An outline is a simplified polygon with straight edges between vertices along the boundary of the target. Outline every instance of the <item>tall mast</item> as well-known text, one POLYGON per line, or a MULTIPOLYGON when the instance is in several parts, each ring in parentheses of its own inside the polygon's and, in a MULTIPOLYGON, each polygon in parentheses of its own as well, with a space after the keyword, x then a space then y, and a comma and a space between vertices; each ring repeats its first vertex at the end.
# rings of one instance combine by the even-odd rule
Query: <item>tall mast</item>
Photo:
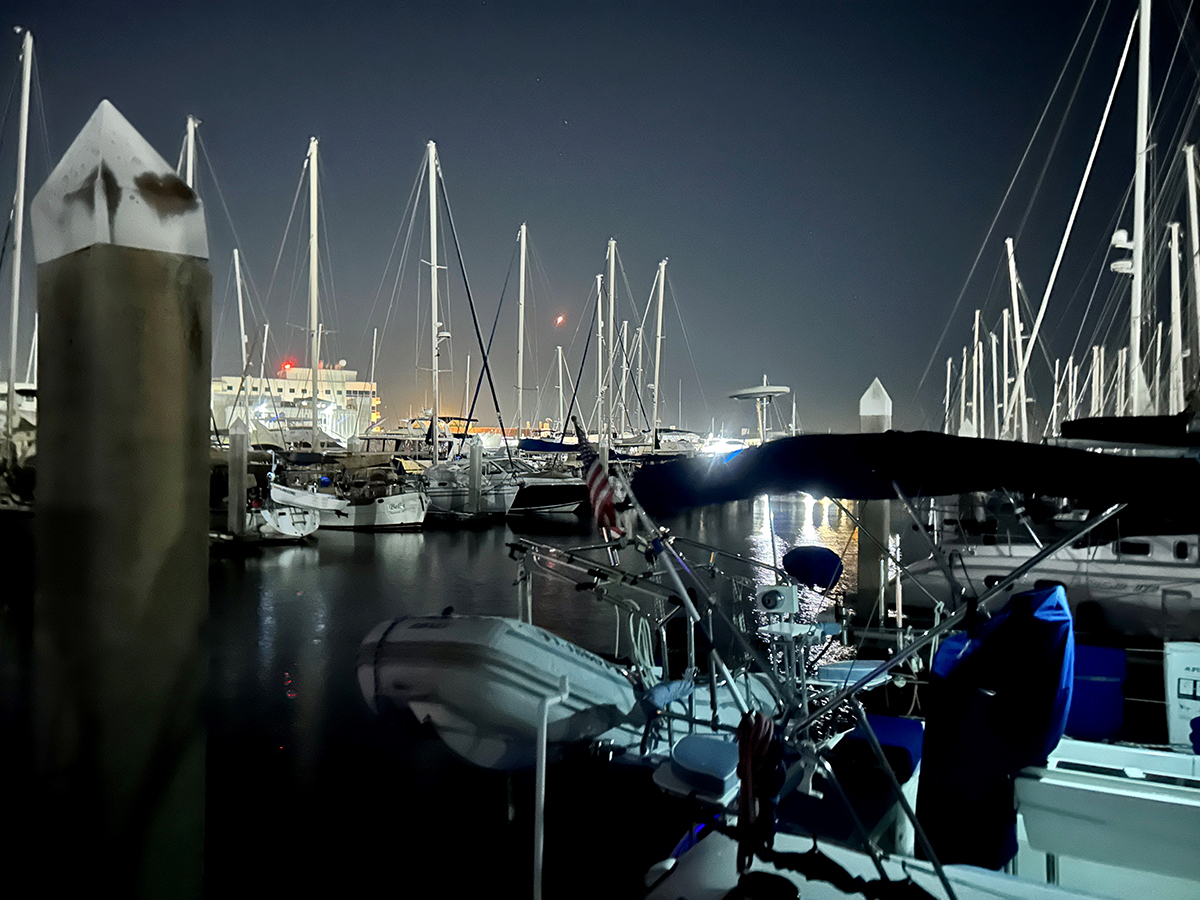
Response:
POLYGON ((601 451, 606 445, 603 419, 604 383, 603 334, 604 313, 603 308, 603 274, 596 274, 597 301, 596 312, 597 359, 597 432, 601 451))
POLYGON ((558 415, 557 419, 558 427, 562 428, 564 424, 563 387, 563 358, 561 344, 556 347, 556 352, 558 367, 557 387, 558 393, 558 415))
MULTIPOLYGON (((1190 240, 1193 294, 1197 325, 1196 330, 1198 338, 1200 338, 1200 214, 1198 208, 1197 165, 1194 145, 1186 145, 1185 150, 1187 177, 1188 205, 1188 231, 1190 240)), ((1196 359, 1200 361, 1200 344, 1196 350, 1196 359)))
POLYGON ((311 136, 308 155, 310 189, 309 280, 309 330, 311 342, 310 360, 311 370, 311 384, 312 420, 310 449, 314 452, 320 451, 319 432, 318 403, 319 329, 318 263, 319 259, 318 228, 318 139, 311 136))
POLYGON ((439 462, 439 371, 440 366, 438 284, 437 249, 438 243, 436 189, 436 170, 437 164, 435 143, 431 140, 427 145, 428 192, 430 236, 430 286, 432 358, 432 397, 430 433, 432 437, 432 459, 435 464, 439 462))
POLYGON ((1134 223, 1128 366, 1129 372, 1129 407, 1132 414, 1140 415, 1145 412, 1147 393, 1141 359, 1142 310, 1144 295, 1144 272, 1146 220, 1146 176, 1148 144, 1150 0, 1140 0, 1138 29, 1139 47, 1138 51, 1137 108, 1134 207, 1134 223))
POLYGON ((372 353, 370 375, 370 401, 368 411, 368 417, 366 429, 368 432, 373 422, 374 410, 376 391, 376 384, 375 375, 376 369, 378 328, 373 328, 372 353))
POLYGON ((267 351, 267 347, 269 331, 269 322, 264 322, 264 333, 262 346, 260 352, 260 367, 259 394, 260 402, 262 397, 264 388, 265 366, 265 356, 267 351))
MULTIPOLYGON (((1027 406, 1025 388, 1025 374, 1028 363, 1025 359, 1025 350, 1023 346, 1022 325, 1018 301, 1018 282, 1013 241, 1010 237, 1005 239, 1010 280, 1010 294, 1013 316, 1013 334, 1016 366, 1018 371, 1017 382, 1015 387, 1016 401, 1020 406, 1020 440, 1028 442, 1027 406)), ((1006 430, 1009 413, 1006 408, 1005 424, 1006 430)))
POLYGON ((195 190, 196 184, 196 138, 197 126, 201 123, 195 116, 189 115, 187 119, 185 160, 184 178, 187 185, 195 190))
POLYGON ((607 333, 609 341, 607 370, 608 388, 607 392, 608 400, 606 433, 611 433, 614 429, 613 420, 615 393, 613 386, 614 359, 617 345, 616 341, 615 318, 616 294, 615 268, 616 258, 616 243, 615 239, 610 238, 608 242, 607 255, 608 317, 607 324, 607 333))
POLYGON ((38 331, 39 325, 38 314, 35 310, 33 334, 31 341, 30 353, 28 358, 25 378, 25 382, 36 386, 36 379, 38 355, 38 331))
POLYGON ((950 423, 950 408, 952 384, 952 357, 947 357, 946 378, 944 398, 943 433, 949 434, 952 431, 950 423))
POLYGON ((659 419, 659 405, 661 390, 661 363, 663 332, 663 314, 664 300, 665 270, 668 260, 664 258, 659 265, 657 290, 656 348, 654 374, 654 391, 651 430, 651 447, 657 449, 657 435, 659 419))
POLYGON ((619 405, 620 415, 619 419, 614 430, 624 433, 627 428, 628 415, 627 408, 627 384, 629 373, 628 338, 628 321, 622 319, 620 333, 621 361, 621 375, 619 405))
POLYGON ((522 223, 519 232, 520 255, 519 266, 518 334, 517 339, 517 437, 519 441, 524 420, 523 415, 523 394, 524 390, 523 369, 523 356, 524 344, 526 269, 527 233, 526 223, 522 223))
POLYGON ((22 44, 22 78, 16 187, 14 201, 15 226, 13 256, 11 264, 12 275, 7 406, 5 432, 7 450, 10 460, 15 461, 15 448, 13 441, 17 411, 16 377, 23 232, 25 213, 25 187, 30 89, 33 42, 32 34, 25 29, 22 44))
POLYGON ((244 377, 247 367, 247 337, 245 325, 243 291, 239 250, 235 247, 233 254, 239 320, 242 372, 244 377))
POLYGON ((991 352, 991 374, 993 427, 993 438, 1000 439, 1001 435, 999 420, 1000 412, 998 384, 998 346, 997 337, 994 332, 989 332, 991 352))
POLYGON ((1179 250, 1180 224, 1172 221, 1169 225, 1170 235, 1170 282, 1171 288, 1170 311, 1170 342, 1168 414, 1173 415, 1182 411, 1184 407, 1184 387, 1182 357, 1182 312, 1180 258, 1179 250))
POLYGON ((976 437, 983 437, 981 427, 985 421, 980 415, 981 374, 980 343, 979 336, 981 311, 977 308, 974 317, 972 352, 972 420, 976 437))

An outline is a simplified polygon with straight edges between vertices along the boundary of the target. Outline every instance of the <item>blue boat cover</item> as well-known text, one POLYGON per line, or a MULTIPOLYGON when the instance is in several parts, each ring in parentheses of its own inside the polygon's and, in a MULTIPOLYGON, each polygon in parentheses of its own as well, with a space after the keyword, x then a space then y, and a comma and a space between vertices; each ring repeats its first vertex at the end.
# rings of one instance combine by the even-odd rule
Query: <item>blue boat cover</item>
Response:
POLYGON ((1022 767, 1043 765, 1063 734, 1071 704, 1074 668, 1074 644, 1071 617, 1063 588, 1057 585, 1015 595, 1000 612, 970 632, 944 641, 934 659, 929 687, 922 701, 927 713, 917 814, 940 861, 999 869, 1014 856, 1017 848, 1013 778, 1022 767))
POLYGON ((823 590, 833 587, 841 578, 843 571, 843 562, 833 550, 819 546, 800 546, 790 550, 783 556, 782 563, 784 570, 802 584, 823 590))

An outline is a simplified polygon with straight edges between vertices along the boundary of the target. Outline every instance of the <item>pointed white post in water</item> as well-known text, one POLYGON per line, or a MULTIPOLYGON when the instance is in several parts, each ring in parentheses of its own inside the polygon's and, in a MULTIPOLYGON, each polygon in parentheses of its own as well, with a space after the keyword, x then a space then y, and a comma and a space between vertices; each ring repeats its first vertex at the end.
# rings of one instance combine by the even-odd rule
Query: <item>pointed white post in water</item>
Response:
POLYGON ((523 395, 524 389, 523 368, 525 308, 527 233, 526 223, 522 223, 519 230, 519 276, 518 309, 517 366, 517 437, 519 441, 524 421, 523 414, 523 395))
POLYGON ((235 247, 233 254, 239 322, 242 372, 244 378, 248 362, 247 358, 248 342, 245 325, 242 276, 241 277, 240 257, 239 250, 235 247))
POLYGON ((1196 359, 1200 365, 1200 210, 1200 201, 1197 184, 1197 162, 1194 145, 1186 145, 1185 150, 1185 159, 1187 172, 1188 224, 1192 274, 1193 299, 1195 314, 1195 329, 1197 336, 1196 359))
POLYGON ((615 392, 613 382, 616 342, 615 319, 616 297, 616 240, 609 238, 606 257, 606 277, 608 300, 607 334, 609 339, 607 370, 608 403, 606 413, 606 433, 611 434, 613 430, 615 392))
POLYGON ((210 360, 211 278, 203 207, 195 193, 112 105, 103 101, 31 202, 30 222, 38 269, 38 302, 48 321, 40 352, 37 511, 34 521, 37 583, 32 681, 39 689, 31 708, 36 805, 57 813, 31 823, 31 847, 61 840, 64 826, 75 836, 72 853, 82 880, 106 885, 118 896, 203 897, 205 781, 204 689, 207 667, 210 440, 210 360))
POLYGON ((557 380, 558 408, 557 425, 558 429, 562 429, 565 423, 564 414, 563 379, 563 357, 561 344, 556 346, 557 368, 557 380))
POLYGON ((663 317, 665 274, 665 269, 668 261, 665 257, 659 264, 657 284, 656 343, 654 371, 654 392, 651 431, 652 448, 657 449, 657 436, 659 421, 659 414, 660 386, 663 334, 663 317))
MULTIPOLYGON (((858 590, 854 610, 860 622, 867 623, 872 607, 882 599, 886 576, 885 554, 880 545, 887 547, 890 530, 890 502, 886 500, 871 500, 860 504, 860 525, 858 543, 858 590)), ((877 377, 859 400, 860 433, 883 433, 891 429, 892 421, 892 400, 877 377)), ((884 609, 878 608, 876 621, 884 623, 884 609)))
POLYGON ((431 457, 434 464, 439 463, 439 379, 440 357, 440 330, 438 294, 438 271, 437 256, 438 245, 436 188, 437 168, 436 145, 431 140, 427 145, 428 192, 430 242, 430 284, 432 359, 432 397, 430 433, 432 437, 431 457))
POLYGON ((1182 411, 1184 407, 1184 387, 1182 353, 1182 309, 1180 259, 1179 248, 1180 224, 1172 221, 1169 225, 1170 235, 1170 277, 1171 281, 1170 322, 1169 398, 1168 413, 1173 415, 1182 411))
POLYGON ((15 462, 16 452, 13 436, 15 431, 17 412, 16 373, 17 363, 18 327, 22 261, 23 257, 22 246, 25 215, 25 185, 27 154, 30 86, 33 49, 33 35, 26 29, 23 34, 21 55, 22 63, 22 73, 19 130, 17 154, 17 175, 14 199, 13 214, 15 218, 14 239, 12 260, 9 356, 6 419, 5 425, 6 451, 9 462, 15 462))
POLYGON ((310 227, 309 232, 309 320, 312 413, 310 450, 317 453, 320 449, 318 411, 317 407, 319 352, 319 293, 318 196, 319 175, 318 170, 318 139, 311 136, 307 160, 309 172, 310 227))
POLYGON ((1144 295, 1144 274, 1146 222, 1146 192, 1149 119, 1150 39, 1150 0, 1139 0, 1138 41, 1137 112, 1135 160, 1133 256, 1130 313, 1130 335, 1128 349, 1129 387, 1129 412, 1134 415, 1144 414, 1148 405, 1148 398, 1142 366, 1141 336, 1144 295))

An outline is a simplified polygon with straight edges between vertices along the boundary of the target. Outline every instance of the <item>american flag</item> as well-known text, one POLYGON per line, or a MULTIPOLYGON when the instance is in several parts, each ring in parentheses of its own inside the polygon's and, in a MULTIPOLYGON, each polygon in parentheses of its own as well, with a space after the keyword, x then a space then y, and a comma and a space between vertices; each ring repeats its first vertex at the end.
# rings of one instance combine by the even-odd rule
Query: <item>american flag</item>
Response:
POLYGON ((602 461, 594 447, 590 444, 577 418, 573 418, 574 424, 579 445, 579 455, 588 489, 594 517, 597 526, 608 529, 618 535, 623 535, 623 530, 618 526, 613 491, 602 461))

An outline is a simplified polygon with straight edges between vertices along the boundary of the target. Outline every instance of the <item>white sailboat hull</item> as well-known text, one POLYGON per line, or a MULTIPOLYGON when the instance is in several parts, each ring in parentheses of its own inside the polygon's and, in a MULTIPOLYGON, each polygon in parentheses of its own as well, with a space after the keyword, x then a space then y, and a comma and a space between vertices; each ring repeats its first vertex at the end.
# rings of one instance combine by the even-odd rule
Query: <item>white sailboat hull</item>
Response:
POLYGON ((374 531, 416 529, 422 526, 428 507, 428 502, 424 493, 419 491, 407 491, 402 493, 351 503, 342 510, 320 510, 320 527, 327 529, 366 530, 374 531))

